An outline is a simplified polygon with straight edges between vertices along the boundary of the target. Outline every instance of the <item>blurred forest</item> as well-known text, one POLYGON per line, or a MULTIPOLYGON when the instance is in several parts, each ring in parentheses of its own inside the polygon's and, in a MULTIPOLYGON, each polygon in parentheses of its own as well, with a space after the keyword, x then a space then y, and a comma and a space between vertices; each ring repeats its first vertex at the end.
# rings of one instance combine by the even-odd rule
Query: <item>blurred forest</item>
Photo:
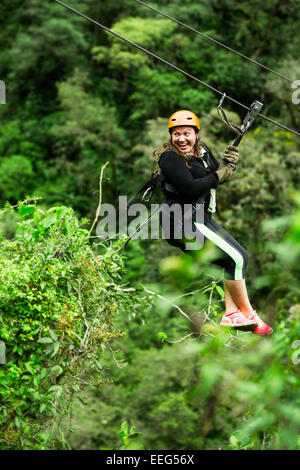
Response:
MULTIPOLYGON (((2 0, 0 7, 0 79, 6 83, 6 104, 0 104, 0 237, 0 339, 6 342, 7 364, 0 364, 0 449, 300 449, 300 138, 258 118, 240 145, 240 165, 231 180, 217 189, 217 221, 248 250, 250 259, 246 279, 252 305, 273 328, 275 333, 266 338, 218 327, 224 307, 223 273, 209 263, 215 254, 209 243, 195 262, 161 240, 133 240, 117 262, 110 256, 123 240, 100 241, 90 230, 98 208, 100 171, 107 161, 102 183, 102 202, 117 205, 119 195, 133 195, 158 165, 151 157, 153 150, 168 140, 167 119, 176 109, 191 109, 200 117, 200 136, 219 160, 236 135, 216 117, 219 96, 50 0, 2 0), (191 329, 192 318, 201 318, 202 328, 191 329)), ((134 0, 68 0, 69 5, 249 106, 256 99, 264 103, 263 114, 300 131, 300 104, 293 104, 291 84, 143 7, 134 0)), ((300 79, 299 49, 300 0, 242 0, 180 1, 152 0, 151 5, 294 80, 300 79)), ((245 111, 225 100, 229 118, 240 124, 245 111)), ((163 200, 158 189, 152 202, 163 200)))

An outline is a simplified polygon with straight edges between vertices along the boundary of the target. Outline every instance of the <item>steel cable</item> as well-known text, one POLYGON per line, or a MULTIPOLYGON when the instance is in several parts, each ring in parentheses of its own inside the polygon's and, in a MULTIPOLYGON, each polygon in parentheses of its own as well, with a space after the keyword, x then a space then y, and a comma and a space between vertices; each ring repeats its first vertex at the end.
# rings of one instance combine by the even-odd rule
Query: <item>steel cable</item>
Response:
POLYGON ((251 62, 276 75, 289 82, 292 83, 294 82, 292 80, 273 70, 253 59, 237 51, 230 47, 211 37, 176 19, 159 10, 148 4, 140 0, 135 1, 139 3, 148 8, 178 24, 191 31, 216 44, 230 51, 251 62))
MULTIPOLYGON (((71 11, 93 23, 122 40, 137 48, 143 52, 162 62, 172 68, 195 81, 201 84, 216 93, 223 96, 224 93, 194 76, 157 55, 150 51, 119 34, 115 32, 109 28, 66 4, 59 0, 55 0, 55 2, 60 4, 71 11)), ((262 114, 258 113, 260 117, 300 137, 300 133, 282 124, 277 122, 266 116, 262 114)), ((251 108, 243 104, 226 94, 226 98, 234 103, 247 110, 251 108)))

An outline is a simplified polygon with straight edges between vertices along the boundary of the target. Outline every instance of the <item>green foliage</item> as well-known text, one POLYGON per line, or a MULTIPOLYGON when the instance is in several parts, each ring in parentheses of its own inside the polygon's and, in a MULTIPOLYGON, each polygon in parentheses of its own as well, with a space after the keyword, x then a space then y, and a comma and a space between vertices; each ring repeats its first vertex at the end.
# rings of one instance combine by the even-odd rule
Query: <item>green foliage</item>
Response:
POLYGON ((142 433, 138 432, 136 432, 136 429, 133 425, 128 431, 128 424, 126 421, 122 423, 120 432, 120 436, 122 439, 123 444, 121 448, 121 450, 144 450, 144 447, 141 438, 142 433))
MULTIPOLYGON (((112 25, 113 31, 135 43, 148 49, 154 49, 167 37, 171 35, 176 26, 170 20, 160 19, 131 18, 127 17, 112 25)), ((99 45, 92 50, 95 60, 100 63, 104 61, 109 63, 109 67, 123 73, 131 70, 135 70, 144 65, 149 64, 151 60, 148 55, 142 54, 135 49, 131 49, 116 37, 106 33, 109 39, 112 43, 112 47, 108 48, 99 45)))
MULTIPOLYGON (((265 341, 248 333, 237 336, 230 349, 225 347, 229 338, 228 334, 218 328, 214 330, 214 335, 202 336, 201 343, 187 342, 172 346, 172 352, 167 346, 159 350, 153 349, 137 354, 131 364, 117 373, 114 387, 106 384, 99 395, 90 396, 90 405, 97 403, 97 410, 86 425, 90 428, 94 428, 93 421, 98 422, 99 418, 106 420, 107 425, 93 437, 94 443, 88 442, 84 444, 89 447, 108 445, 112 448, 117 448, 116 434, 121 418, 129 419, 134 422, 142 432, 145 449, 239 449, 297 449, 300 430, 300 423, 298 415, 299 391, 299 380, 298 365, 292 363, 291 349, 292 341, 300 335, 299 325, 293 323, 287 332, 277 332, 271 340, 265 341)), ((76 433, 72 439, 76 449, 80 438, 82 422, 73 423, 76 433)))
POLYGON ((59 96, 63 110, 55 116, 54 123, 50 128, 51 137, 55 139, 55 158, 48 165, 47 171, 43 171, 43 177, 47 181, 42 180, 41 184, 37 186, 35 193, 53 203, 65 203, 88 215, 95 211, 96 203, 94 195, 98 184, 100 165, 110 157, 110 166, 111 178, 107 178, 104 190, 114 194, 117 190, 116 158, 120 156, 120 146, 123 140, 123 130, 118 126, 115 114, 115 109, 104 104, 100 98, 91 96, 86 90, 89 84, 86 74, 76 70, 73 76, 66 81, 58 84, 59 96), (69 160, 70 153, 79 155, 74 161, 69 160))
MULTIPOLYGON (((35 0, 30 0, 22 10, 23 18, 28 27, 19 29, 12 47, 10 51, 10 59, 14 64, 12 75, 19 85, 18 93, 25 89, 32 90, 33 81, 38 85, 45 85, 46 80, 49 86, 48 93, 52 94, 54 84, 50 81, 56 79, 58 70, 61 67, 60 73, 65 73, 80 64, 84 66, 85 60, 84 54, 88 51, 88 42, 82 31, 84 25, 75 17, 70 17, 66 10, 53 3, 51 4, 46 3, 41 4, 35 0), (36 70, 39 72, 32 75, 32 70, 36 70)), ((76 2, 72 5, 76 8, 76 2)))
POLYGON ((59 439, 55 444, 56 418, 69 412, 72 396, 84 386, 100 386, 107 381, 100 356, 113 340, 124 334, 113 327, 114 316, 123 309, 128 310, 135 301, 134 289, 129 293, 118 285, 120 268, 108 255, 97 257, 89 244, 88 231, 82 227, 86 220, 78 220, 71 209, 62 206, 43 211, 34 205, 19 203, 18 208, 19 222, 13 241, 2 239, 0 257, 1 272, 0 303, 0 337, 6 344, 7 365, 1 365, 0 374, 1 415, 0 424, 0 445, 2 449, 45 449, 59 444, 59 439), (45 435, 43 429, 49 429, 45 435))
MULTIPOLYGON (((0 226, 1 238, 0 337, 7 345, 8 363, 0 368, 1 392, 0 447, 10 449, 31 448, 116 448, 140 445, 140 439, 126 423, 134 423, 143 434, 142 445, 146 448, 254 449, 297 448, 299 390, 299 262, 299 202, 292 190, 300 186, 299 139, 258 119, 240 146, 241 161, 232 179, 218 190, 216 220, 245 247, 250 255, 246 278, 251 300, 276 329, 273 337, 251 341, 251 334, 222 333, 217 326, 223 307, 222 272, 207 267, 215 252, 209 243, 198 258, 178 257, 178 251, 163 240, 133 240, 118 264, 108 256, 115 248, 89 244, 87 232, 68 205, 83 217, 92 217, 97 206, 99 169, 106 160, 110 162, 103 179, 103 202, 116 203, 118 195, 133 194, 158 165, 148 157, 168 138, 167 119, 176 109, 190 108, 200 116, 201 138, 219 159, 234 135, 217 117, 215 108, 219 99, 213 93, 52 2, 2 0, 0 7, 0 72, 7 86, 7 104, 0 107, 0 197, 3 204, 33 195, 13 213, 10 209, 1 214, 0 226), (96 393, 92 385, 107 380, 106 363, 115 382, 96 393), (77 397, 73 433, 67 417, 73 397, 77 397), (109 344, 122 330, 128 334, 118 345, 118 354, 109 344), (197 343, 189 330, 191 323, 180 311, 197 320, 197 343), (82 347, 88 325, 93 325, 88 345, 82 347), (43 206, 34 206, 34 196, 43 196, 43 206), (103 309, 98 325, 97 309, 103 309)), ((264 113, 291 127, 299 128, 299 107, 291 103, 292 90, 282 80, 131 1, 100 2, 72 0, 72 6, 246 104, 257 98, 264 102, 264 113)), ((153 5, 296 81, 298 74, 300 0, 275 1, 215 0, 208 2, 156 0, 153 5)), ((245 112, 225 101, 229 119, 238 124, 245 112)))
MULTIPOLYGON (((216 449, 243 450, 299 449, 300 419, 298 411, 299 401, 299 346, 300 342, 299 305, 299 287, 297 292, 291 293, 277 303, 278 321, 273 325, 275 331, 271 337, 261 339, 250 332, 239 332, 221 328, 213 321, 214 315, 210 314, 209 319, 202 325, 200 340, 183 341, 170 347, 166 344, 159 348, 150 346, 144 352, 139 349, 127 356, 130 360, 128 366, 116 371, 115 386, 106 385, 99 393, 89 394, 89 406, 98 405, 94 415, 85 425, 90 429, 95 429, 94 421, 104 420, 106 425, 100 432, 94 431, 92 441, 88 437, 84 445, 90 447, 108 445, 112 448, 118 447, 116 436, 120 420, 132 420, 143 433, 143 442, 146 449, 216 449)), ((168 339, 170 328, 169 302, 167 298, 159 306, 161 325, 156 326, 155 315, 148 320, 158 339, 168 339), (168 307, 163 311, 163 304, 168 307)), ((295 211, 294 216, 289 219, 289 230, 284 238, 290 242, 289 250, 298 249, 298 240, 292 238, 299 225, 299 213, 295 211)), ((78 419, 73 424, 77 432, 70 443, 76 448, 82 448, 81 436, 82 416, 76 413, 78 419)), ((214 292, 222 298, 223 292, 218 283, 204 289, 209 295, 214 292)), ((137 344, 135 330, 131 327, 129 331, 133 349, 137 344)), ((175 301, 183 309, 186 295, 175 301)), ((127 342, 124 352, 128 353, 130 346, 127 342)), ((184 277, 186 271, 183 263, 181 272, 184 277)), ((144 334, 149 335, 146 321, 144 334)), ((217 299, 213 298, 210 312, 217 299)), ((197 302, 199 308, 199 296, 197 302)))
POLYGON ((20 127, 20 120, 11 120, 2 124, 0 131, 1 135, 0 144, 0 150, 2 155, 9 154, 17 153, 19 150, 19 146, 22 140, 22 133, 20 127))
POLYGON ((13 200, 17 200, 22 198, 30 191, 32 182, 30 181, 33 176, 33 170, 32 165, 29 159, 21 155, 12 155, 12 156, 5 158, 0 161, 0 187, 3 188, 1 196, 5 199, 13 200))
POLYGON ((66 82, 59 84, 58 91, 63 110, 60 124, 54 125, 52 130, 53 134, 56 138, 63 138, 68 141, 71 141, 74 148, 83 149, 87 147, 94 148, 100 152, 105 152, 107 156, 112 153, 117 146, 121 141, 122 132, 118 129, 114 110, 103 104, 100 98, 90 96, 83 88, 88 85, 87 74, 81 73, 76 69, 74 76, 66 82))

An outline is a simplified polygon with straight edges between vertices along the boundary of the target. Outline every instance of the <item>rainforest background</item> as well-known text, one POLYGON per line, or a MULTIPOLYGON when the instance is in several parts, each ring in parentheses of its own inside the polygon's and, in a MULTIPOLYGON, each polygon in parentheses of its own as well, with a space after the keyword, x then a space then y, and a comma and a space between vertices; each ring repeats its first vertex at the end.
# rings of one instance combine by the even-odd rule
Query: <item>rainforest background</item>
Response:
MULTIPOLYGON (((299 285, 300 221, 300 140, 296 136, 258 118, 240 145, 241 162, 232 179, 218 189, 216 220, 248 250, 250 260, 247 272, 247 284, 252 305, 274 329, 272 336, 264 338, 218 327, 224 307, 221 271, 211 267, 214 249, 208 244, 196 261, 181 254, 161 239, 132 241, 119 261, 110 256, 124 240, 99 240, 91 227, 97 212, 101 187, 101 201, 118 206, 119 195, 132 195, 158 165, 151 159, 152 151, 168 138, 167 119, 176 109, 191 109, 200 117, 202 139, 219 159, 235 134, 216 117, 217 95, 144 54, 52 1, 2 1, 0 7, 0 78, 6 84, 6 104, 0 104, 0 166, 1 230, 0 338, 6 346, 6 363, 0 365, 0 450, 25 449, 300 449, 300 289, 299 285), (105 166, 99 187, 100 170, 105 166)), ((263 113, 294 129, 300 130, 300 104, 293 103, 291 84, 167 20, 132 0, 113 1, 69 0, 69 5, 249 106, 256 98, 265 104, 263 113)), ((159 1, 150 4, 292 79, 300 80, 299 49, 300 1, 257 0, 159 1)), ((225 100, 230 120, 241 122, 245 111, 225 100)), ((159 190, 152 201, 161 201, 159 190)))

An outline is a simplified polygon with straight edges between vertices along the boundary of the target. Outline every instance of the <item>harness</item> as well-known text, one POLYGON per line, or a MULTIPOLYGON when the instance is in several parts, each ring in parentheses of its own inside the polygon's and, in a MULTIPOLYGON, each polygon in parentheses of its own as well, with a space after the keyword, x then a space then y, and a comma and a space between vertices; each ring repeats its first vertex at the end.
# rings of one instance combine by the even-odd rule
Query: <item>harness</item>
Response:
MULTIPOLYGON (((174 186, 167 182, 160 167, 159 167, 156 174, 152 173, 152 178, 141 187, 135 195, 131 197, 127 204, 127 210, 131 206, 136 197, 143 193, 141 200, 145 202, 150 202, 154 191, 159 183, 161 184, 162 190, 172 194, 172 195, 176 196, 180 194, 174 186)), ((204 144, 205 153, 209 156, 208 148, 204 144)), ((208 164, 205 164, 206 169, 208 164)))
MULTIPOLYGON (((176 196, 180 194, 174 186, 167 182, 161 168, 159 168, 156 174, 152 173, 152 178, 147 182, 131 197, 127 203, 127 211, 133 203, 136 198, 142 194, 141 201, 148 203, 151 199, 154 192, 158 184, 160 184, 164 193, 166 192, 176 196)), ((124 244, 117 250, 113 254, 120 252, 119 256, 115 260, 119 260, 123 251, 126 247, 135 234, 139 232, 143 226, 147 224, 156 214, 162 210, 164 202, 157 207, 151 214, 136 230, 133 234, 129 236, 124 244)), ((198 204, 204 204, 206 198, 209 193, 206 193, 199 198, 192 206, 190 213, 185 214, 186 217, 190 215, 195 211, 198 204)), ((206 145, 204 148, 207 153, 206 145)))
POLYGON ((160 167, 156 174, 152 173, 152 178, 141 187, 135 195, 130 198, 127 204, 127 210, 131 206, 136 197, 143 193, 141 200, 145 202, 150 202, 153 194, 159 183, 161 186, 163 191, 168 191, 166 192, 171 193, 174 195, 178 195, 179 193, 174 186, 166 182, 165 177, 160 167))

